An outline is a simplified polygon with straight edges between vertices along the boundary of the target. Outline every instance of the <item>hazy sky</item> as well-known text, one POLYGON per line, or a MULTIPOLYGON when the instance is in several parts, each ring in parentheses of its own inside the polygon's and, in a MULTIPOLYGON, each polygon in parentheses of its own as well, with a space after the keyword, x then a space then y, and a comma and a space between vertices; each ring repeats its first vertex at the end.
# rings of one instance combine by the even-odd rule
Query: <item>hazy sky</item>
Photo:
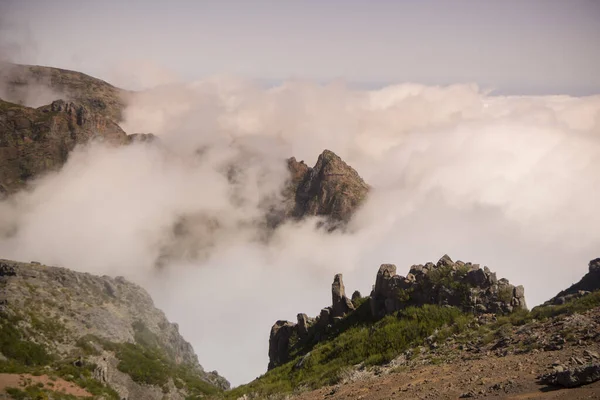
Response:
POLYGON ((84 71, 124 86, 142 87, 178 78, 195 79, 218 73, 227 73, 272 81, 295 77, 321 80, 342 79, 367 86, 408 81, 430 84, 473 82, 507 93, 539 94, 564 93, 579 95, 600 92, 600 0, 552 1, 445 1, 275 1, 144 1, 0 0, 2 7, 1 47, 14 61, 56 66, 84 71))

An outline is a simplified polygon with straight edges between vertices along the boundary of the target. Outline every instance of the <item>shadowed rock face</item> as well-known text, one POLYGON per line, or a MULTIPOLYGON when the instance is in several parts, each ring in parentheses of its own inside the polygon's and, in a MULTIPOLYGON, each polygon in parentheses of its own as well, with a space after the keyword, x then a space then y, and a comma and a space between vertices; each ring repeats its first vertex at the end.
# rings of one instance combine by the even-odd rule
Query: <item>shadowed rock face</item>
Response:
POLYGON ((308 216, 325 216, 331 221, 347 222, 362 203, 368 194, 369 187, 352 167, 345 163, 341 158, 331 151, 325 150, 318 158, 317 162, 313 168, 308 167, 303 161, 298 162, 295 158, 288 159, 288 168, 290 172, 290 182, 285 194, 288 200, 286 216, 297 219, 308 216))
POLYGON ((589 267, 589 272, 578 282, 572 285, 559 293, 553 298, 546 302, 545 304, 563 304, 568 301, 576 298, 584 296, 589 293, 600 289, 600 258, 597 258, 590 261, 588 265, 589 267))
POLYGON ((99 140, 115 145, 122 145, 128 143, 127 135, 116 123, 100 114, 92 111, 80 104, 58 100, 49 105, 36 108, 26 107, 0 100, 0 185, 6 193, 11 193, 23 187, 27 181, 46 172, 59 169, 66 161, 69 153, 76 145, 86 143, 91 140, 99 140))

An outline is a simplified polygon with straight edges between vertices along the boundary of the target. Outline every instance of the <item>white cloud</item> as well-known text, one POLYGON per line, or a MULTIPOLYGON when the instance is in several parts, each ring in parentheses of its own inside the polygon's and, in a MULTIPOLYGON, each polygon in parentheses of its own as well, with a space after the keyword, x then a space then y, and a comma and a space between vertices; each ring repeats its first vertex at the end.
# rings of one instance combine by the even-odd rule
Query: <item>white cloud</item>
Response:
POLYGON ((270 89, 228 77, 218 77, 190 84, 168 84, 133 97, 123 126, 130 132, 153 132, 161 138, 162 146, 138 144, 116 150, 95 145, 75 150, 62 171, 33 183, 33 190, 0 204, 0 218, 7 228, 0 242, 2 257, 39 261, 102 274, 125 275, 144 285, 194 346, 204 367, 218 370, 235 384, 250 380, 266 370, 268 332, 275 319, 293 319, 298 311, 315 315, 330 302, 330 285, 334 273, 344 272, 347 290, 369 291, 380 263, 395 262, 400 273, 407 272, 411 264, 437 260, 445 252, 453 257, 484 264, 517 284, 524 284, 530 306, 547 299, 585 273, 588 259, 598 256, 600 216, 596 209, 600 180, 600 97, 493 97, 468 84, 437 88, 405 83, 375 91, 351 90, 338 83, 324 86, 295 80, 270 89), (325 147, 336 152, 374 186, 369 200, 352 221, 349 233, 328 234, 315 230, 311 221, 282 226, 267 243, 262 235, 261 218, 286 179, 285 158, 293 156, 312 165, 325 147), (188 257, 171 258, 161 270, 153 263, 165 248, 188 257), (174 233, 173 225, 187 216, 186 234, 174 233), (238 166, 235 180, 226 179, 233 165, 238 166))

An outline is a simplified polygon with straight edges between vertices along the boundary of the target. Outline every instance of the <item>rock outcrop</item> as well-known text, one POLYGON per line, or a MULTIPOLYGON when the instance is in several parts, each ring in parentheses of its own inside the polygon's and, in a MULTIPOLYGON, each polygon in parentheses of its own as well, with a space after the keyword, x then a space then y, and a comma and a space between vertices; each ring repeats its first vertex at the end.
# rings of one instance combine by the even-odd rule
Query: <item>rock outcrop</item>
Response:
POLYGON ((354 310, 354 306, 352 302, 346 297, 345 292, 345 288, 343 283, 342 274, 336 274, 334 278, 334 282, 332 284, 332 307, 331 312, 333 318, 342 317, 349 312, 354 310))
POLYGON ((59 169, 66 161, 69 153, 76 145, 86 143, 92 140, 100 140, 115 145, 123 145, 129 141, 124 131, 113 121, 79 103, 58 100, 39 108, 30 108, 0 100, 0 184, 8 194, 23 187, 28 180, 41 175, 46 172, 59 169))
POLYGON ((595 291, 600 290, 600 258, 597 258, 590 261, 588 265, 589 271, 580 281, 572 285, 568 288, 560 292, 556 296, 545 303, 546 305, 551 304, 558 305, 563 304, 569 301, 586 295, 595 291))
POLYGON ((269 341, 269 362, 268 369, 271 369, 288 361, 290 340, 292 336, 297 329, 297 325, 287 321, 279 320, 272 326, 269 341))
POLYGON ((520 309, 526 309, 523 286, 512 286, 506 279, 499 279, 487 267, 481 268, 476 264, 454 261, 446 254, 435 264, 413 265, 405 278, 397 274, 395 264, 384 264, 380 266, 368 303, 363 302, 359 292, 354 293, 351 300, 346 297, 342 274, 335 275, 332 285, 332 305, 322 309, 318 317, 313 320, 302 314, 298 314, 298 323, 278 321, 272 326, 269 343, 269 370, 288 362, 293 351, 304 345, 311 345, 321 340, 345 318, 360 314, 359 318, 365 318, 365 314, 358 313, 366 308, 368 321, 373 321, 411 306, 422 306, 428 304, 452 306, 476 315, 485 314, 507 314, 520 309), (364 304, 357 309, 354 304, 364 304))
POLYGON ((389 264, 383 264, 378 271, 375 285, 370 296, 371 314, 376 317, 381 317, 411 305, 433 304, 454 306, 462 309, 467 312, 482 314, 486 313, 503 314, 509 313, 517 309, 526 309, 523 286, 512 286, 506 279, 497 279, 496 274, 491 272, 487 267, 481 268, 478 264, 464 263, 460 261, 454 262, 445 254, 436 264, 430 263, 423 265, 413 265, 406 277, 396 274, 396 266, 389 264))
POLYGON ((299 219, 308 216, 316 216, 325 217, 333 225, 340 222, 347 222, 365 199, 369 191, 369 187, 354 169, 344 162, 341 158, 331 151, 325 149, 319 157, 314 167, 310 168, 303 161, 299 162, 293 157, 288 160, 288 168, 290 172, 290 179, 284 192, 285 204, 284 210, 280 211, 277 216, 273 216, 274 224, 280 223, 287 218, 299 219))
POLYGON ((13 342, 1 340, 0 351, 11 365, 38 366, 58 374, 65 364, 77 367, 118 393, 120 399, 163 399, 165 395, 172 399, 183 399, 189 396, 229 388, 229 383, 215 372, 205 372, 199 363, 192 347, 179 333, 177 324, 169 322, 163 312, 154 307, 153 301, 145 290, 121 277, 101 277, 62 268, 4 260, 0 260, 0 336, 10 337, 13 342), (50 354, 47 359, 38 355, 38 360, 33 364, 11 348, 34 346, 40 354, 50 354))

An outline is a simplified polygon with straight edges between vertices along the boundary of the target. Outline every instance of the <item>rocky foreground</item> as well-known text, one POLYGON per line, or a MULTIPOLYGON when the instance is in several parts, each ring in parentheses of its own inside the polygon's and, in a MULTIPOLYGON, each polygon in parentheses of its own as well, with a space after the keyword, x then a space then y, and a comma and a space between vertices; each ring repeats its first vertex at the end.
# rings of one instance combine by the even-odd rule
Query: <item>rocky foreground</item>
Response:
POLYGON ((269 342, 269 371, 252 383, 233 390, 228 396, 237 399, 267 398, 330 399, 447 399, 470 398, 553 399, 600 399, 600 258, 589 262, 589 272, 580 281, 545 304, 528 311, 525 305, 523 287, 511 285, 506 279, 499 279, 486 267, 452 260, 445 255, 436 263, 412 266, 406 277, 397 275, 395 266, 387 264, 380 266, 370 297, 365 298, 355 291, 350 300, 346 295, 341 275, 336 275, 332 287, 332 304, 314 318, 299 313, 297 322, 277 321, 272 327, 269 342))

